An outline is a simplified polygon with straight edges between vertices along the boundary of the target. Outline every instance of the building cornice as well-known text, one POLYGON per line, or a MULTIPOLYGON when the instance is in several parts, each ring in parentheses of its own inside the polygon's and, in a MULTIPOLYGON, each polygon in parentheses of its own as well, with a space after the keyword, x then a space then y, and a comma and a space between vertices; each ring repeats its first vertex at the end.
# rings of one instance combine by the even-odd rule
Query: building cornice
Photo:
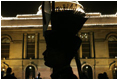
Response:
MULTIPOLYGON (((1 28, 11 28, 24 27, 43 27, 43 25, 15 25, 13 26, 1 26, 1 28)), ((101 26, 106 26, 104 27, 111 26, 117 26, 117 23, 110 23, 108 24, 85 24, 82 26, 96 26, 94 27, 101 26)), ((51 25, 47 26, 50 27, 51 27, 51 25)))

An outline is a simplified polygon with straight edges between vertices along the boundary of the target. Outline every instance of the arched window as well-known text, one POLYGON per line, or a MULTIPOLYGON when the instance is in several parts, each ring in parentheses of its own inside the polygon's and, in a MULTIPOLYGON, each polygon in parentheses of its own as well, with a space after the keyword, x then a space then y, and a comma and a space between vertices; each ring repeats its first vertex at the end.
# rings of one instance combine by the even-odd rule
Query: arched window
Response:
POLYGON ((9 58, 9 52, 10 46, 10 42, 9 38, 5 37, 6 38, 2 38, 1 43, 1 58, 9 58))
POLYGON ((108 42, 109 52, 109 56, 110 58, 114 58, 117 57, 117 37, 115 36, 111 36, 108 38, 108 42))
POLYGON ((83 68, 83 71, 85 79, 93 79, 93 74, 91 66, 87 65, 86 64, 83 68))
POLYGON ((33 66, 29 65, 26 69, 25 78, 28 79, 35 79, 35 68, 33 66))

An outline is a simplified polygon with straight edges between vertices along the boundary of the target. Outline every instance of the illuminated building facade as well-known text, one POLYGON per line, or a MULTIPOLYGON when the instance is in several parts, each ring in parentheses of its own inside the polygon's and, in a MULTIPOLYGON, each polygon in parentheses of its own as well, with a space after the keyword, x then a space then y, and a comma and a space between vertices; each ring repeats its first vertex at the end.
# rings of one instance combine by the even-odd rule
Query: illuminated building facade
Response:
MULTIPOLYGON (((37 77, 38 73, 40 72, 42 78, 45 79, 49 79, 51 74, 52 70, 44 65, 44 61, 42 53, 44 52, 46 48, 46 44, 43 35, 42 21, 41 6, 40 6, 38 11, 37 14, 28 14, 18 15, 15 17, 1 17, 1 69, 2 71, 6 71, 6 69, 8 66, 12 68, 14 73, 17 78, 22 79, 29 78, 33 78, 37 77)), ((101 73, 105 72, 109 75, 108 76, 110 79, 117 78, 117 14, 105 15, 100 14, 102 13, 86 13, 86 17, 88 17, 89 18, 81 30, 77 35, 81 38, 83 42, 78 51, 79 56, 81 60, 82 67, 82 71, 86 72, 86 76, 87 75, 91 78, 96 79, 98 78, 98 74, 101 73)), ((63 10, 67 10, 74 9, 83 11, 83 6, 77 2, 73 2, 67 1, 69 2, 56 2, 56 11, 63 10), (66 8, 64 8, 64 4, 66 8), (63 7, 62 6, 63 3, 63 7)), ((71 63, 71 65, 75 74, 78 75, 76 64, 74 58, 71 63)), ((51 26, 50 24, 48 29, 52 29, 49 27, 51 26)))

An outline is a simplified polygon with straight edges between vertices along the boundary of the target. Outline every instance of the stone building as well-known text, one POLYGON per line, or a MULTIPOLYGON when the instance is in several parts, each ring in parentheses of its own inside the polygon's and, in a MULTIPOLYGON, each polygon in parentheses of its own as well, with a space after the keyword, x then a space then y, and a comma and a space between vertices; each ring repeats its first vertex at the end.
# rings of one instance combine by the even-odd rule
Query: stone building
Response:
MULTIPOLYGON (((1 17, 1 70, 5 72, 8 66, 12 68, 14 73, 17 78, 22 79, 29 78, 33 78, 37 77, 38 73, 40 72, 42 78, 45 79, 50 79, 50 75, 52 71, 53 70, 44 65, 44 61, 42 53, 43 53, 46 48, 46 44, 43 35, 41 7, 40 5, 38 12, 35 14, 26 14, 18 15, 15 17, 1 17)), ((83 42, 78 51, 79 57, 80 57, 82 66, 81 67, 82 71, 86 72, 86 73, 89 77, 90 78, 96 79, 98 78, 98 74, 101 73, 106 72, 108 76, 110 79, 117 78, 117 15, 116 13, 109 15, 103 15, 100 13, 96 13, 92 12, 94 13, 86 13, 86 17, 88 17, 88 19, 81 30, 77 35, 81 38, 83 42)), ((77 2, 69 2, 71 1, 65 2, 56 2, 56 7, 61 6, 64 4, 72 7, 66 7, 68 10, 76 7, 76 9, 84 11, 83 10, 83 6, 77 2), (73 6, 70 5, 74 4, 73 5, 73 6)), ((76 64, 74 58, 71 63, 71 65, 75 74, 78 75, 76 64)), ((49 27, 51 26, 50 24, 48 29, 52 29, 49 27)), ((60 8, 60 10, 62 9, 64 8, 60 8)))

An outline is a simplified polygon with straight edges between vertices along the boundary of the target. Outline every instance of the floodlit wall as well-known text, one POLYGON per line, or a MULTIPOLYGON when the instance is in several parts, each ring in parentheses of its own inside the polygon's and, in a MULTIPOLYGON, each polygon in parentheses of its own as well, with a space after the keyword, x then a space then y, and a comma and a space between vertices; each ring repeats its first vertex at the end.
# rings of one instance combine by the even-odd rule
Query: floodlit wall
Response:
MULTIPOLYGON (((42 19, 38 16, 37 18, 36 16, 32 18, 32 16, 16 16, 18 17, 13 19, 9 18, 4 18, 4 16, 1 20, 1 36, 5 35, 9 35, 12 39, 12 40, 10 43, 10 52, 9 59, 3 59, 1 60, 1 64, 3 64, 3 62, 7 63, 13 69, 13 73, 14 71, 16 77, 20 79, 24 79, 25 77, 26 68, 30 65, 35 66, 35 77, 37 77, 39 71, 41 73, 41 77, 47 79, 49 79, 52 71, 50 68, 45 66, 42 53, 44 52, 46 48, 46 44, 43 36, 42 23, 42 19), (24 57, 24 34, 33 34, 38 34, 38 38, 39 40, 38 45, 39 43, 38 52, 38 58, 34 59, 23 59, 24 57), (20 74, 22 75, 19 75, 20 74)), ((94 53, 91 58, 87 59, 82 59, 84 58, 80 57, 82 66, 82 69, 84 65, 88 65, 91 66, 93 73, 93 77, 94 79, 98 77, 98 74, 103 72, 107 72, 109 78, 111 79, 113 78, 112 74, 112 70, 109 68, 111 67, 110 64, 114 62, 112 61, 116 61, 117 63, 117 58, 110 59, 109 56, 108 45, 108 41, 106 37, 107 37, 109 33, 115 33, 117 36, 117 17, 116 15, 112 16, 102 16, 98 15, 100 16, 89 16, 89 18, 87 21, 84 25, 80 32, 87 32, 91 33, 92 32, 94 44, 94 53), (95 55, 95 60, 94 58, 95 55)), ((78 75, 76 64, 74 58, 71 63, 71 65, 75 74, 78 75)))

